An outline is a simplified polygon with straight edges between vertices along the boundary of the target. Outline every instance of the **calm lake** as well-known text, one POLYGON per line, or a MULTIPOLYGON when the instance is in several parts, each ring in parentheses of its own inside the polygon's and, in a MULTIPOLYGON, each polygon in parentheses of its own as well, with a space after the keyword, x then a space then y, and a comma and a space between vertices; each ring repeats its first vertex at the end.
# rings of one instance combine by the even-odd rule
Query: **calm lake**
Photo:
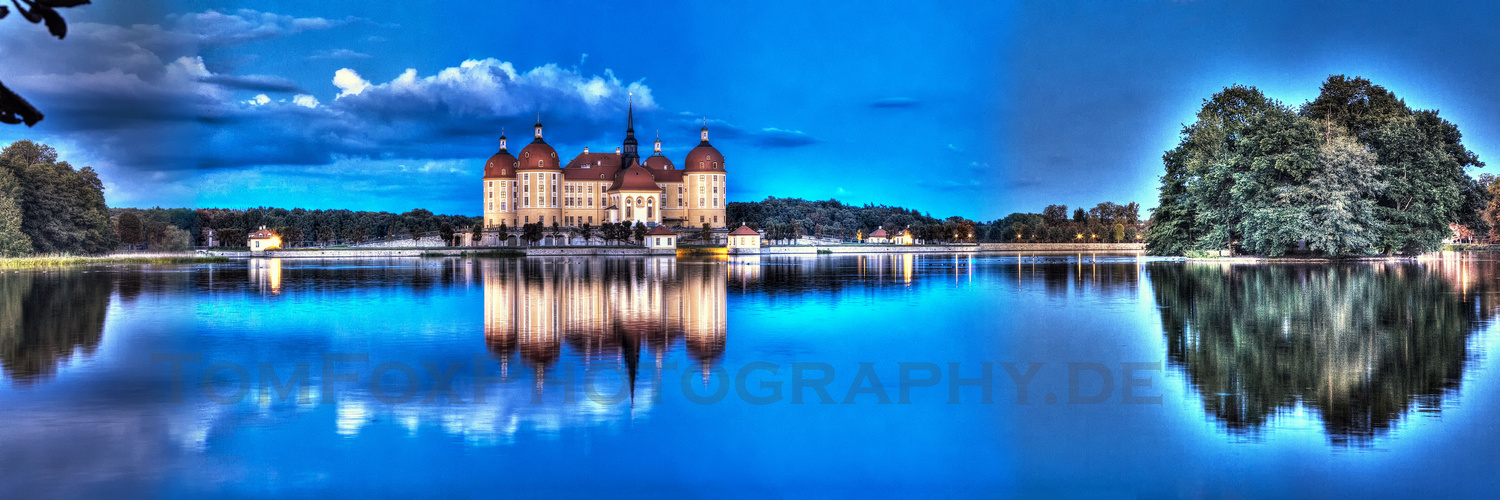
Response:
POLYGON ((367 261, 255 260, 222 264, 0 273, 0 497, 492 497, 516 494, 627 497, 901 496, 1134 498, 1163 497, 1489 496, 1500 487, 1500 380, 1493 318, 1500 309, 1500 264, 1490 256, 1395 262, 1253 265, 1203 264, 1084 254, 1031 257, 984 255, 767 256, 720 259, 629 258, 409 259, 367 261))

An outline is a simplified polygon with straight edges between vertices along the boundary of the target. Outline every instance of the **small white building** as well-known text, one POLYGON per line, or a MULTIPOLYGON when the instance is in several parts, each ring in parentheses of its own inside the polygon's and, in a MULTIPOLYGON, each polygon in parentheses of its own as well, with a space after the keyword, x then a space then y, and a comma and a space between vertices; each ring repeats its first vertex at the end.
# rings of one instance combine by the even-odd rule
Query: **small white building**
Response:
POLYGON ((904 229, 891 239, 890 243, 897 245, 912 245, 918 243, 909 229, 904 229))
POLYGON ((676 232, 662 225, 657 225, 650 230, 646 236, 646 244, 647 248, 658 249, 676 249, 676 244, 677 236, 676 232))
POLYGON ((728 234, 728 247, 732 253, 737 250, 752 249, 759 252, 761 246, 761 235, 756 231, 743 224, 728 234))
POLYGON ((879 227, 866 238, 865 242, 871 244, 890 244, 890 235, 881 227, 879 227))
POLYGON ((281 245, 281 241, 279 237, 261 225, 260 229, 248 235, 249 248, 252 253, 262 252, 273 249, 279 249, 281 245))

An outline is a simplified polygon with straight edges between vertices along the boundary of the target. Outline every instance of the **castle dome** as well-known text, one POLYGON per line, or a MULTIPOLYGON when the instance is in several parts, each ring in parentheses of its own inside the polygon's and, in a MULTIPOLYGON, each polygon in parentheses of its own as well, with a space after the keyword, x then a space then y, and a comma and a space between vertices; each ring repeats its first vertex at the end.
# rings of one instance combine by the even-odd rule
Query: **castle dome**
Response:
POLYGON ((700 131, 700 144, 689 152, 685 160, 684 171, 691 172, 724 172, 724 160, 722 154, 708 142, 708 132, 706 123, 700 131))
POLYGON ((648 169, 653 171, 670 170, 675 167, 669 158, 659 155, 653 155, 645 159, 644 166, 648 169))
POLYGON ((514 178, 517 159, 509 153, 506 147, 506 139, 502 132, 500 139, 500 149, 486 161, 483 174, 483 178, 514 178))
POLYGON ((521 152, 516 158, 519 162, 518 168, 530 170, 539 169, 561 169, 560 160, 554 148, 544 142, 542 135, 542 125, 539 120, 535 126, 535 133, 533 142, 524 147, 521 152))

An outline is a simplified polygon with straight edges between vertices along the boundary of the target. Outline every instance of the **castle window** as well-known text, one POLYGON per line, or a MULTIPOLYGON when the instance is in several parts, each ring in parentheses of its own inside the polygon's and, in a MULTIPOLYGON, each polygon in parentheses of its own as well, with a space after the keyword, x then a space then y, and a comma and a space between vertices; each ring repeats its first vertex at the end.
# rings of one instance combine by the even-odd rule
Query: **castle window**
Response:
POLYGON ((524 154, 524 158, 529 159, 529 152, 525 152, 524 154))
POLYGON ((592 198, 588 198, 588 202, 587 203, 589 207, 593 207, 592 198))
POLYGON ((528 181, 530 180, 529 173, 525 174, 523 174, 523 180, 528 181))

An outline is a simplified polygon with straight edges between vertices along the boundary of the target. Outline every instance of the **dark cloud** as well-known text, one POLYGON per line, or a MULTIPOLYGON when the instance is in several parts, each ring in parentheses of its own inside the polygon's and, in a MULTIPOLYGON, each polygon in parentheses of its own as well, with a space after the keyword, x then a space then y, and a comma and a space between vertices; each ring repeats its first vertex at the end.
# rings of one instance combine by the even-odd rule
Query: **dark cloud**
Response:
POLYGON ((905 97, 887 97, 874 100, 870 105, 875 108, 907 108, 919 106, 921 102, 913 98, 905 97))
POLYGON ((284 78, 260 75, 237 76, 217 74, 213 74, 200 78, 201 82, 232 89, 260 92, 303 93, 302 88, 296 83, 284 78))
POLYGON ((309 31, 330 29, 363 20, 352 16, 341 19, 328 19, 319 17, 305 18, 262 12, 246 9, 241 9, 231 13, 222 13, 214 10, 171 17, 175 24, 175 31, 189 34, 195 37, 198 43, 204 46, 230 45, 296 34, 309 31))
POLYGON ((347 49, 338 49, 319 52, 309 56, 309 59, 367 59, 373 57, 369 54, 363 53, 347 49))
MULTIPOLYGON (((750 145, 765 148, 791 148, 817 144, 819 140, 801 131, 768 127, 757 129, 743 127, 723 120, 707 119, 706 124, 709 130, 711 142, 725 142, 750 145)), ((685 133, 690 133, 695 137, 705 124, 703 120, 684 112, 677 115, 671 122, 675 128, 685 133)))

